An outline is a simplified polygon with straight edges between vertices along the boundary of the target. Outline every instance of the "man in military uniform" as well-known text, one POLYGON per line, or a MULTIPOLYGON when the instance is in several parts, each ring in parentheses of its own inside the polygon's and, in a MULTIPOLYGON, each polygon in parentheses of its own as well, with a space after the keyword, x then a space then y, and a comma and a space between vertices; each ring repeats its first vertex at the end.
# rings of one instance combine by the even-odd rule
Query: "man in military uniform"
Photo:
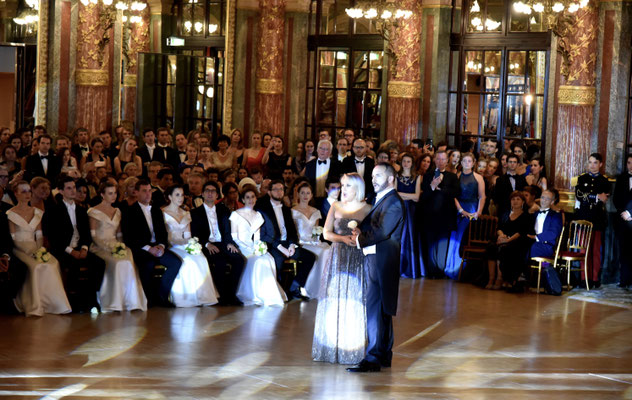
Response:
POLYGON ((600 287, 600 279, 602 240, 606 225, 607 218, 605 205, 610 194, 610 184, 607 177, 599 172, 603 164, 602 157, 599 153, 594 153, 590 155, 588 162, 588 171, 578 177, 575 193, 576 198, 575 207, 575 220, 586 220, 593 223, 593 232, 589 249, 590 253, 587 266, 588 276, 584 276, 584 272, 582 270, 582 280, 588 280, 590 287, 600 287))

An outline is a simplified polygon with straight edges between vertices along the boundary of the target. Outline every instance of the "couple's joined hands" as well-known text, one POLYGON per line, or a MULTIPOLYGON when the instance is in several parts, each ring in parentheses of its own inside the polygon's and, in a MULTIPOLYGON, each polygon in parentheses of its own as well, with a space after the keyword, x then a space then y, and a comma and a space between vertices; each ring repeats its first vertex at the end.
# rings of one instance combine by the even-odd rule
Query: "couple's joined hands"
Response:
POLYGON ((361 232, 358 228, 354 228, 351 235, 343 236, 342 242, 352 247, 356 247, 357 243, 357 238, 361 232))

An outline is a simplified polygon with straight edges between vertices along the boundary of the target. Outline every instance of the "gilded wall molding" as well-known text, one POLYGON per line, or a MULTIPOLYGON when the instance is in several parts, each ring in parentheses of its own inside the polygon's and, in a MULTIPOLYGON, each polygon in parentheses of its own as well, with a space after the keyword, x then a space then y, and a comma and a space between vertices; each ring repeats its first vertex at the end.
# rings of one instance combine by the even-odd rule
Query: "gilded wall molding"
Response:
POLYGON ((109 72, 105 70, 79 69, 77 69, 75 73, 75 82, 77 86, 107 86, 109 81, 109 72))
POLYGON ((47 89, 48 81, 48 52, 49 44, 48 40, 49 18, 49 7, 51 2, 44 0, 40 0, 39 5, 39 16, 37 42, 37 59, 36 72, 37 70, 36 85, 37 111, 35 119, 36 124, 40 124, 47 125, 47 101, 48 93, 47 89))
POLYGON ((265 94, 283 94, 283 80, 279 79, 257 78, 256 83, 256 93, 265 94))
POLYGON ((402 98, 417 99, 421 97, 421 86, 419 82, 390 81, 388 85, 388 96, 392 98, 402 98))
POLYGON ((135 74, 128 74, 130 73, 126 74, 125 75, 123 79, 123 86, 126 87, 134 87, 134 89, 137 85, 137 75, 135 74))
POLYGON ((235 41, 236 31, 235 27, 236 23, 236 0, 228 0, 227 9, 225 43, 225 60, 224 83, 223 118, 223 130, 224 134, 229 135, 232 129, 232 121, 233 115, 232 111, 234 84, 234 75, 235 41))
POLYGON ((558 104, 575 105, 587 105, 592 106, 596 104, 596 88, 591 86, 560 86, 558 92, 558 104))

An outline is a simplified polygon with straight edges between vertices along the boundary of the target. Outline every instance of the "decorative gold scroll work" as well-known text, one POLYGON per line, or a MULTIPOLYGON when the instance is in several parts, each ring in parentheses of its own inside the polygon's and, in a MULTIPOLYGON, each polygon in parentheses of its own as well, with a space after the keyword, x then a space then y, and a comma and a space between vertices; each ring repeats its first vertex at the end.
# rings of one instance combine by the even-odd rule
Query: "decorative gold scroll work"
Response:
POLYGON ((126 74, 123 79, 123 86, 126 87, 136 87, 137 83, 137 75, 135 74, 126 74))
POLYGON ((391 81, 388 85, 388 93, 389 97, 396 98, 404 98, 413 99, 421 97, 421 87, 419 82, 411 82, 395 81, 391 81))
POLYGON ((233 127, 232 122, 232 110, 234 83, 234 69, 235 47, 236 23, 236 0, 228 0, 227 5, 228 11, 226 17, 225 52, 224 71, 223 122, 222 127, 224 134, 229 135, 233 127))
POLYGON ((76 85, 81 86, 107 86, 109 81, 109 75, 108 71, 104 70, 77 69, 75 77, 76 85))
POLYGON ((596 88, 589 86, 560 86, 558 92, 558 100, 559 104, 578 105, 585 105, 592 106, 596 104, 596 88))
POLYGON ((258 78, 256 82, 256 93, 265 94, 283 94, 283 81, 280 79, 276 79, 258 78))

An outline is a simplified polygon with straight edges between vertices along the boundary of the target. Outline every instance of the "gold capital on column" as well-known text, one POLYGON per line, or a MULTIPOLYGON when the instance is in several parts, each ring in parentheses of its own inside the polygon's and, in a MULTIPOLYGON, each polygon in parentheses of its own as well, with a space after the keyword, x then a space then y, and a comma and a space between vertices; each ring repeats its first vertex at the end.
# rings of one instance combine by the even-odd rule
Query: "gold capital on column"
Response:
POLYGON ((256 82, 256 93, 267 94, 283 94, 283 80, 279 79, 258 78, 256 82))
POLYGON ((109 79, 109 72, 105 70, 79 69, 77 69, 75 76, 76 85, 81 86, 107 86, 109 79))
POLYGON ((421 86, 419 82, 392 81, 388 85, 388 96, 394 98, 409 98, 409 99, 421 97, 421 86))
POLYGON ((562 86, 559 87, 558 94, 558 104, 577 105, 587 105, 591 106, 596 104, 596 88, 591 86, 562 86))
POLYGON ((123 79, 123 86, 126 87, 136 87, 137 83, 137 75, 135 74, 126 74, 123 79))

